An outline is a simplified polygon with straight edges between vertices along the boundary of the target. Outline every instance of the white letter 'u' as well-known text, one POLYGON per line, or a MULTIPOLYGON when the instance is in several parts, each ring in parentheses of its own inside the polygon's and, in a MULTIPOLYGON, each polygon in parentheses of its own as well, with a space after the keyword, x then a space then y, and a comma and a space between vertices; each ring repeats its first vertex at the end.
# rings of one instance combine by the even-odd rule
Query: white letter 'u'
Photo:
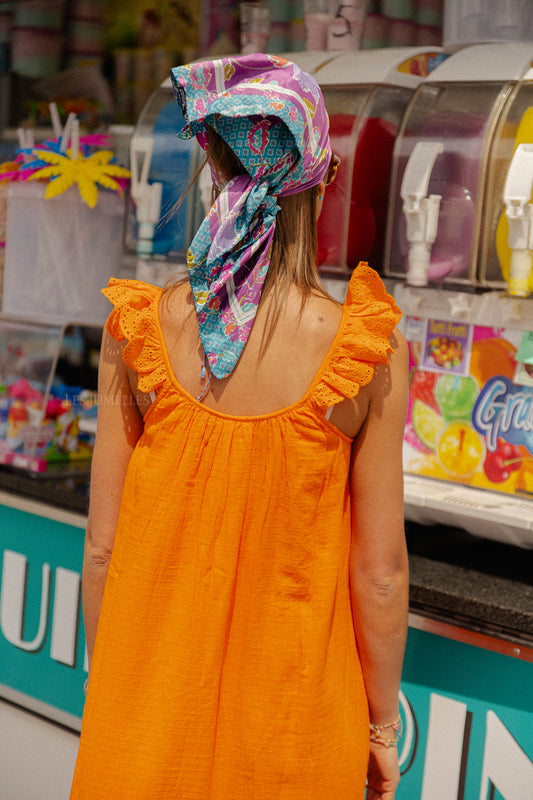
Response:
POLYGON ((0 627, 6 639, 15 646, 26 651, 35 651, 42 645, 46 631, 48 600, 51 570, 48 564, 44 563, 42 567, 42 576, 40 614, 38 632, 32 641, 23 641, 24 612, 27 570, 27 560, 25 556, 14 551, 4 550, 2 577, 0 596, 0 627))

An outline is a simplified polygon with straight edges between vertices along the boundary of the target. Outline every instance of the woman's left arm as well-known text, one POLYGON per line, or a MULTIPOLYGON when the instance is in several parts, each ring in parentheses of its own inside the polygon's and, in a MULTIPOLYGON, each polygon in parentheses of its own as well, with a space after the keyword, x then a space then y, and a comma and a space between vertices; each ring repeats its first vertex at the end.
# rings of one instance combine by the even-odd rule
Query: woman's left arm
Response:
POLYGON ((143 431, 143 421, 130 388, 127 368, 122 359, 123 343, 117 343, 105 328, 101 347, 98 384, 98 408, 97 431, 92 459, 89 512, 85 543, 82 580, 83 592, 83 609, 89 668, 91 664, 97 627, 107 574, 114 541, 126 471, 133 450, 143 431))
MULTIPOLYGON (((367 695, 371 723, 384 726, 384 739, 394 739, 396 721, 399 715, 399 690, 407 630, 408 608, 408 563, 404 532, 402 449, 408 396, 408 365, 407 348, 404 338, 396 331, 390 339, 394 349, 387 364, 379 366, 369 386, 369 401, 366 419, 354 443, 351 480, 352 504, 351 592, 354 624, 367 695)), ((368 775, 367 800, 392 800, 400 777, 397 748, 386 746, 371 736, 368 775)))
POLYGON ((355 627, 368 696, 371 721, 378 723, 388 722, 397 716, 399 683, 407 628, 408 593, 408 567, 404 528, 402 452, 408 394, 407 346, 402 335, 396 330, 390 340, 395 351, 390 354, 388 365, 379 365, 369 386, 370 397, 366 419, 353 445, 351 479, 352 513, 351 591, 355 627))

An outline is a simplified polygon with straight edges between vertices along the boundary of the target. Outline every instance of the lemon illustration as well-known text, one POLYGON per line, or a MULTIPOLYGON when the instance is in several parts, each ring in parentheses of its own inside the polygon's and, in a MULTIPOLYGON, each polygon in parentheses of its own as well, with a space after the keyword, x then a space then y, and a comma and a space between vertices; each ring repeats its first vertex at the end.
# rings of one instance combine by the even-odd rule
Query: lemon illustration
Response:
POLYGON ((482 464, 484 456, 484 443, 482 438, 473 428, 461 421, 456 421, 448 425, 444 430, 439 440, 437 450, 439 459, 444 469, 452 476, 458 478, 470 478, 482 464))
POLYGON ((424 446, 430 450, 434 451, 436 449, 438 437, 443 425, 443 419, 434 409, 419 399, 415 399, 412 407, 411 416, 412 425, 417 437, 424 446))

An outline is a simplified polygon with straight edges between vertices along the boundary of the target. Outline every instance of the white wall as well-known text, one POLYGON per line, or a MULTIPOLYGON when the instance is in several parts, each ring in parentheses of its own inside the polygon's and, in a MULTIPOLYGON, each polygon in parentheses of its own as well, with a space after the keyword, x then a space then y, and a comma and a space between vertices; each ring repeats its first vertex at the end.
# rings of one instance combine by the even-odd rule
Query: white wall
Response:
POLYGON ((68 800, 79 739, 79 735, 0 699, 0 800, 68 800))

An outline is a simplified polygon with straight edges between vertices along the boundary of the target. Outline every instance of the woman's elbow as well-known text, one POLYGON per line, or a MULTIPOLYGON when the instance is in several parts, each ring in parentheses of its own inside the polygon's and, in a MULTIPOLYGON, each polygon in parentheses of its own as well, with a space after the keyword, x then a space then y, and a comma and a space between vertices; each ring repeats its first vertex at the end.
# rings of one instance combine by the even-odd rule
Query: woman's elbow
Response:
POLYGON ((387 563, 383 560, 380 564, 370 563, 355 563, 352 567, 352 584, 361 588, 384 601, 394 598, 408 590, 409 582, 409 567, 407 553, 405 552, 387 563))
POLYGON ((393 573, 370 575, 366 575, 366 582, 369 589, 375 596, 384 600, 398 596, 398 594, 406 590, 408 586, 408 569, 400 569, 393 573))
POLYGON ((92 573, 106 573, 108 569, 111 557, 112 551, 110 548, 89 543, 86 549, 85 556, 85 565, 88 571, 92 573))

